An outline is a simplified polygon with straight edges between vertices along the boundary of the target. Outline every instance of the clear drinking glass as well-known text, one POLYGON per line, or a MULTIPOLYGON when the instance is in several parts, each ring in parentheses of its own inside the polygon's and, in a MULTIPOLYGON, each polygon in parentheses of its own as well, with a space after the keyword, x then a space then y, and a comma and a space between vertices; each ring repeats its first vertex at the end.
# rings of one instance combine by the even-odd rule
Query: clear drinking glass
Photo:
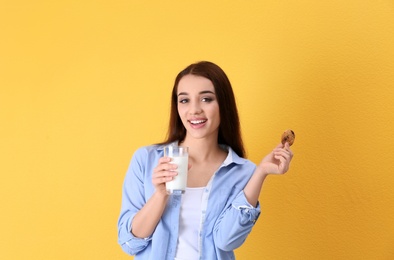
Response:
POLYGON ((187 183, 188 161, 188 147, 182 147, 174 145, 164 147, 164 155, 171 158, 171 163, 178 164, 178 170, 177 168, 178 175, 174 176, 173 180, 166 182, 166 189, 168 194, 173 195, 179 195, 184 193, 186 188, 187 183))

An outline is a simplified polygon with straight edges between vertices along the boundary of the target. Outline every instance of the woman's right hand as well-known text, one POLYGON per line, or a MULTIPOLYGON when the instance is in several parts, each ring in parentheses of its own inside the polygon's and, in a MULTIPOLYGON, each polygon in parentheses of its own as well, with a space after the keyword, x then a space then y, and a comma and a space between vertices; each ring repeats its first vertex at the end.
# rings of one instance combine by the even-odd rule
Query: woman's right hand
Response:
POLYGON ((175 164, 169 163, 171 162, 171 158, 167 157, 161 157, 159 160, 158 164, 154 169, 152 177, 152 182, 155 188, 155 190, 163 193, 167 194, 166 190, 165 183, 172 180, 178 174, 175 170, 179 167, 175 164))
POLYGON ((169 198, 169 196, 166 191, 165 183, 173 179, 173 177, 177 175, 177 165, 171 163, 171 158, 167 157, 163 157, 158 160, 158 165, 153 169, 152 178, 152 182, 154 186, 155 190, 154 194, 149 198, 145 204, 137 213, 134 217, 132 221, 132 227, 131 231, 134 236, 140 238, 146 238, 152 235, 160 220, 166 207, 166 204, 169 198))

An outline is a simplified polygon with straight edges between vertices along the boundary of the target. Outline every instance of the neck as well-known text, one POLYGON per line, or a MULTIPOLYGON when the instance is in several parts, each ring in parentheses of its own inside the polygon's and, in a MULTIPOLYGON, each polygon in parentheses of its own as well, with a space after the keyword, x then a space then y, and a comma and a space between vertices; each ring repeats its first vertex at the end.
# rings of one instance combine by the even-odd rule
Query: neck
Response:
POLYGON ((184 141, 184 142, 180 145, 189 147, 189 156, 195 160, 198 161, 205 161, 209 159, 210 158, 214 158, 217 154, 222 153, 224 151, 220 148, 216 137, 214 140, 206 138, 198 139, 194 139, 188 138, 186 137, 184 141))

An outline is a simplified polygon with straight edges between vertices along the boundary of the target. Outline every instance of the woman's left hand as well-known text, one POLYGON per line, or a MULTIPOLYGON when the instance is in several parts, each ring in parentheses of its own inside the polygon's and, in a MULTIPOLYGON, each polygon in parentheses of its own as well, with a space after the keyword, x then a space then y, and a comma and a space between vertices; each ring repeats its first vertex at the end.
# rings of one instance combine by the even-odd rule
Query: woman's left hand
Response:
POLYGON ((281 144, 275 147, 273 151, 265 157, 264 157, 259 166, 264 173, 267 174, 283 174, 287 172, 289 168, 290 162, 292 160, 293 154, 288 143, 286 141, 285 145, 281 144))

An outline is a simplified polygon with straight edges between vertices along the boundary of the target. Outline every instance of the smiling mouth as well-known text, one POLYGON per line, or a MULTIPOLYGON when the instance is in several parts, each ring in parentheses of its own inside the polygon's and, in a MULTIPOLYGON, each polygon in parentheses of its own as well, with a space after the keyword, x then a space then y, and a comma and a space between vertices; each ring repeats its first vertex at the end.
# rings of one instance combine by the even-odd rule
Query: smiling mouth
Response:
POLYGON ((189 122, 193 125, 198 125, 203 124, 208 120, 189 120, 189 122))

